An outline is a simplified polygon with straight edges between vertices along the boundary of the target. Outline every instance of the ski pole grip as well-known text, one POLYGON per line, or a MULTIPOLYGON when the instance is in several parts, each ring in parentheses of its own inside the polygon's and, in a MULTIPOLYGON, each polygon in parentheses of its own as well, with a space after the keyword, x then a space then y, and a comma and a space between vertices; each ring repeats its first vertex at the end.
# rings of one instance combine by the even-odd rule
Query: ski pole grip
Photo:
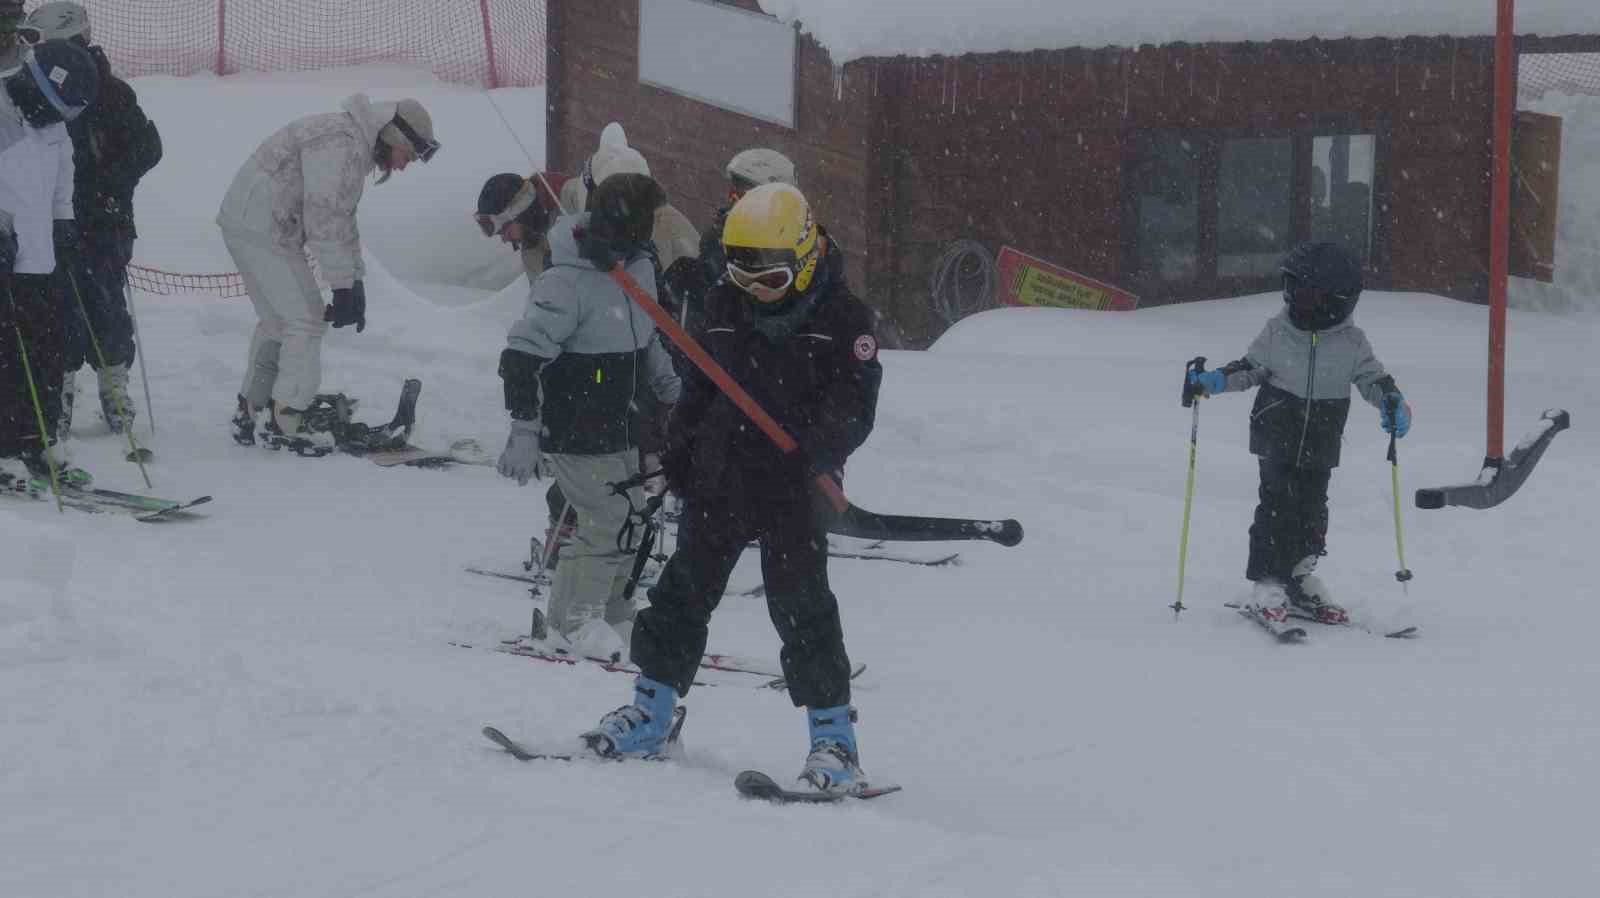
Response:
POLYGON ((1205 372, 1206 357, 1195 357, 1186 364, 1184 380, 1182 387, 1181 400, 1182 406, 1186 408, 1192 406, 1195 399, 1199 394, 1199 386, 1191 382, 1191 375, 1205 372))

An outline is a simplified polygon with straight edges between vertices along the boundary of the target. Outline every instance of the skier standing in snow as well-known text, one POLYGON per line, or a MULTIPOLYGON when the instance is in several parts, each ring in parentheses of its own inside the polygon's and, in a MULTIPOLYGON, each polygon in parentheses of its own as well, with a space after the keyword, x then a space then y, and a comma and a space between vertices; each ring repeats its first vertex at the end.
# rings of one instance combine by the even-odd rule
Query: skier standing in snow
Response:
POLYGON ((852 719, 850 671, 836 598, 828 586, 824 502, 813 483, 818 474, 834 475, 872 430, 881 375, 871 311, 843 284, 843 256, 813 219, 804 195, 788 184, 766 184, 750 191, 728 212, 722 235, 728 274, 706 297, 704 316, 695 333, 705 349, 799 444, 798 452, 782 454, 702 372, 687 375, 683 398, 671 418, 663 464, 672 491, 685 499, 676 548, 637 619, 630 658, 639 668, 633 703, 606 714, 583 740, 601 755, 646 756, 663 752, 676 700, 688 691, 708 640, 708 625, 735 564, 750 540, 759 540, 769 613, 783 643, 780 659, 792 701, 806 710, 811 746, 800 779, 800 788, 845 793, 865 786, 852 719))
POLYGON ((79 116, 95 99, 99 83, 94 60, 83 50, 64 41, 47 41, 24 53, 22 67, 4 78, 0 92, 0 471, 13 489, 20 485, 37 492, 57 482, 86 486, 88 478, 82 471, 64 468, 65 460, 55 446, 55 426, 59 418, 67 295, 56 273, 68 265, 77 240, 73 209, 73 149, 65 123, 79 116), (20 468, 9 460, 21 458, 20 468))
POLYGON ((429 162, 439 147, 428 112, 413 98, 379 103, 357 93, 343 101, 341 112, 305 116, 283 127, 263 141, 237 172, 222 202, 217 221, 259 319, 250 343, 243 382, 232 422, 235 441, 248 446, 256 443, 256 415, 271 406, 263 435, 269 445, 309 455, 325 454, 334 448, 331 434, 307 431, 302 415, 316 397, 321 377, 321 342, 327 326, 366 328, 365 272, 356 215, 366 176, 377 170, 380 184, 415 161, 429 162), (332 289, 332 304, 326 306, 305 254, 314 254, 322 276, 332 289))
MULTIPOLYGON (((668 202, 655 210, 650 230, 650 239, 644 248, 653 265, 654 294, 669 314, 679 317, 680 299, 675 294, 668 271, 680 271, 695 264, 701 237, 684 214, 668 202)), ((587 209, 596 186, 616 174, 650 175, 649 165, 641 153, 629 145, 622 125, 613 121, 603 128, 596 150, 586 162, 580 175, 567 180, 559 189, 560 204, 565 211, 573 212, 587 209)), ((570 507, 557 481, 547 492, 547 502, 550 512, 546 541, 569 539, 570 526, 561 509, 570 507), (565 522, 558 527, 558 517, 565 522)), ((648 426, 648 422, 657 419, 653 409, 645 408, 639 435, 643 452, 653 456, 657 451, 655 429, 648 426)), ((676 371, 683 372, 686 364, 676 356, 676 347, 670 345, 665 348, 676 371)))
POLYGON ((1346 249, 1337 243, 1315 242, 1297 246, 1282 260, 1284 308, 1271 317, 1243 358, 1215 370, 1188 374, 1190 383, 1208 396, 1260 387, 1250 418, 1250 451, 1259 458, 1259 500, 1252 523, 1246 577, 1256 584, 1253 602, 1267 609, 1293 607, 1323 623, 1342 623, 1349 618, 1314 573, 1319 557, 1325 554, 1329 515, 1327 491, 1333 467, 1338 466, 1352 383, 1366 401, 1379 408, 1381 430, 1403 438, 1411 425, 1411 408, 1376 356, 1364 332, 1350 320, 1362 289, 1361 263, 1346 249))
POLYGON ((94 105, 67 126, 72 139, 75 171, 74 207, 81 238, 80 260, 68 285, 67 352, 58 438, 67 439, 74 405, 76 372, 86 360, 96 372, 101 410, 112 432, 120 432, 133 421, 134 409, 128 390, 128 373, 136 352, 133 324, 126 303, 126 272, 136 235, 132 201, 137 182, 161 160, 162 146, 158 130, 142 111, 133 88, 113 74, 104 50, 91 43, 90 19, 82 6, 69 1, 42 4, 29 15, 21 31, 24 41, 67 40, 87 51, 98 66, 99 91, 94 105))
POLYGON ((513 426, 497 469, 522 485, 548 467, 577 516, 572 542, 563 547, 547 613, 552 640, 567 640, 580 656, 620 659, 632 632, 633 608, 622 597, 632 555, 618 548, 618 536, 631 507, 642 500, 638 487, 619 497, 608 486, 640 473, 633 409, 648 392, 667 407, 676 402, 681 386, 651 321, 607 274, 619 262, 648 292, 655 292, 654 271, 647 248, 656 210, 667 201, 663 189, 645 174, 623 173, 605 178, 588 198, 588 212, 561 217, 549 233, 551 265, 534 283, 525 316, 512 327, 498 366, 513 426))

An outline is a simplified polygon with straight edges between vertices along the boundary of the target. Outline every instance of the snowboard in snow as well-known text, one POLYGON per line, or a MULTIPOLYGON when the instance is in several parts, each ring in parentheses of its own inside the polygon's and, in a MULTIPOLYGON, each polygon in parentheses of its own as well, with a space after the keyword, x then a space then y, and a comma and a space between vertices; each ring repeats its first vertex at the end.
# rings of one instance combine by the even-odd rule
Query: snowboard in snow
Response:
POLYGON ((902 787, 898 785, 875 786, 869 785, 851 792, 833 793, 790 789, 782 785, 767 774, 757 770, 745 770, 737 775, 734 782, 735 788, 740 795, 747 798, 764 800, 778 804, 832 804, 851 799, 870 799, 900 791, 902 787))
MULTIPOLYGON (((494 727, 486 725, 480 730, 485 737, 518 760, 526 762, 538 760, 569 761, 593 760, 598 761, 615 761, 636 760, 663 761, 668 759, 667 755, 654 756, 643 758, 599 754, 591 750, 581 750, 550 752, 538 750, 523 744, 494 727)), ((675 708, 667 742, 669 748, 677 744, 686 715, 686 707, 680 705, 675 708)))

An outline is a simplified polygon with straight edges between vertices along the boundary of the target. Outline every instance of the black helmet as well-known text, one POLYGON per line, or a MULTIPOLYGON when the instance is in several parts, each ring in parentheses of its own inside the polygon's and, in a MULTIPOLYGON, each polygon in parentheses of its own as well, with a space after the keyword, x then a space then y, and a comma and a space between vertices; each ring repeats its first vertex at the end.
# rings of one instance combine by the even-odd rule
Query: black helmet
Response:
POLYGON ((522 224, 528 231, 525 237, 532 239, 543 235, 550 225, 549 214, 544 204, 539 201, 537 187, 530 179, 509 172, 492 175, 481 188, 477 203, 476 219, 485 236, 492 236, 511 223, 522 224))
POLYGON ((1321 330, 1345 320, 1353 310, 1363 288, 1361 262, 1341 244, 1330 242, 1307 242, 1296 247, 1287 254, 1281 264, 1284 300, 1290 307, 1291 321, 1303 330, 1321 330))
POLYGON ((98 69, 90 53, 64 40, 50 40, 37 45, 23 55, 23 66, 5 80, 7 90, 30 125, 37 128, 74 119, 95 100, 98 89, 98 69))

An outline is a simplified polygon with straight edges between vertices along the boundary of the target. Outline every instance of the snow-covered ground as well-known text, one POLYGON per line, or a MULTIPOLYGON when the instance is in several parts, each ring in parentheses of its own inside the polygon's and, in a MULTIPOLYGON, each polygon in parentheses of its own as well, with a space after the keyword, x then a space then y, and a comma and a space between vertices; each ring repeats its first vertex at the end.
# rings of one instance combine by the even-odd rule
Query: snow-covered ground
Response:
MULTIPOLYGON (((1492 512, 1405 510, 1409 595, 1396 582, 1390 475, 1374 410, 1356 408, 1333 487, 1328 582, 1361 617, 1422 627, 1411 643, 1319 628, 1305 646, 1280 646, 1221 606, 1239 597, 1256 468, 1245 448, 1248 396, 1204 402, 1185 615, 1172 617, 1190 415, 1176 403, 1184 359, 1237 357, 1279 301, 1269 295, 1116 314, 1027 309, 990 312, 961 323, 929 353, 887 353, 878 429, 850 464, 849 494, 873 511, 1020 518, 1028 534, 1019 548, 960 543, 961 565, 935 569, 839 560, 831 566, 852 657, 869 665, 855 694, 865 766, 906 792, 837 808, 778 808, 737 799, 730 779, 742 767, 795 771, 805 753, 803 717, 780 695, 735 684, 693 691, 681 765, 517 764, 477 735, 486 722, 537 742, 565 741, 630 696, 626 677, 451 646, 489 642, 525 627, 530 605, 519 586, 463 574, 465 563, 518 560, 544 515, 541 489, 516 487, 487 468, 385 469, 348 457, 309 461, 233 446, 226 430, 253 316, 245 300, 138 295, 157 418, 155 490, 172 496, 216 495, 204 521, 159 525, 10 504, 0 508, 0 895, 20 898, 581 895, 738 896, 1581 896, 1600 878, 1589 825, 1599 798, 1594 549, 1600 379, 1592 362, 1596 319, 1511 314, 1511 441, 1549 404, 1570 408, 1574 420, 1519 495, 1492 512)), ((472 435, 497 448, 505 430, 495 359, 525 291, 432 290, 413 281, 469 252, 507 255, 466 220, 484 175, 527 164, 484 97, 394 70, 295 78, 145 79, 137 87, 165 133, 169 157, 140 193, 140 263, 178 272, 227 269, 210 220, 227 178, 252 143, 295 112, 330 108, 355 78, 381 96, 421 95, 440 122, 441 156, 373 190, 361 209, 373 273, 367 333, 329 332, 325 385, 363 398, 363 419, 383 419, 405 375, 424 380, 418 443, 472 435)), ((1417 420, 1400 453, 1404 491, 1473 477, 1482 454, 1485 310, 1427 295, 1369 293, 1357 316, 1411 400, 1417 420)), ((761 600, 729 597, 713 624, 714 650, 775 658, 777 646, 761 600)), ((116 438, 82 414, 78 454, 108 487, 141 487, 116 438)), ((520 124, 536 136, 543 96, 531 91, 520 124)))

